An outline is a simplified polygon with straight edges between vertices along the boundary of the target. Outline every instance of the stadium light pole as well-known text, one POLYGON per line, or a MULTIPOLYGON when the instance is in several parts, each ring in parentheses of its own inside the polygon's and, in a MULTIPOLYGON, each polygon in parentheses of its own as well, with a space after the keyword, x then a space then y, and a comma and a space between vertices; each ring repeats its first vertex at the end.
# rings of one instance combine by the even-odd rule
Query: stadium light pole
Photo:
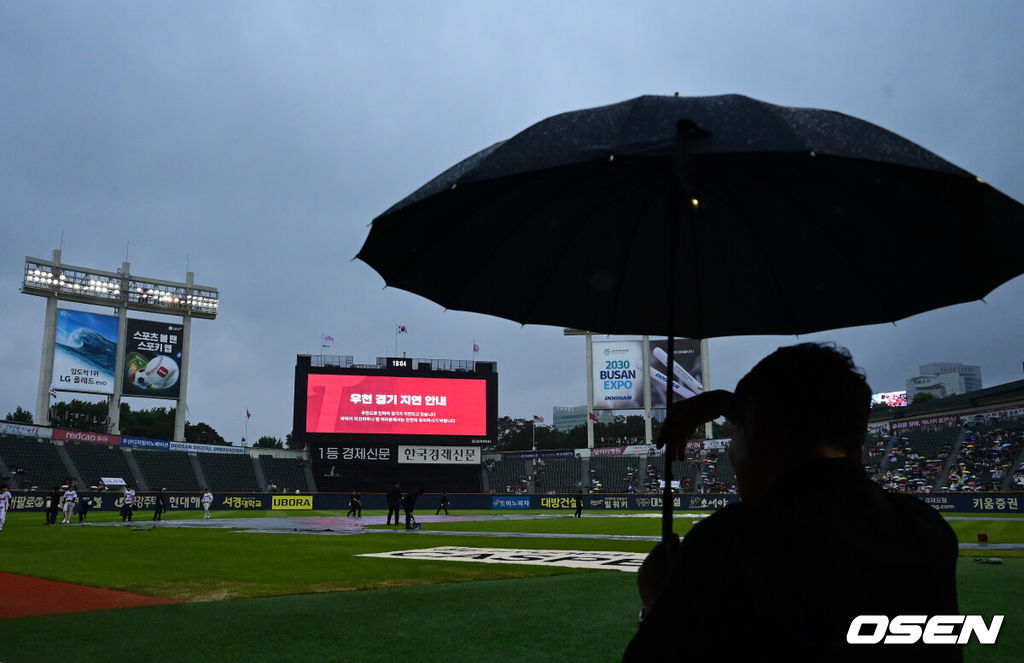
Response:
POLYGON ((568 328, 563 329, 563 336, 585 336, 586 358, 587 404, 586 402, 587 414, 586 422, 587 430, 587 441, 588 449, 594 449, 594 422, 592 416, 594 409, 593 374, 593 357, 592 332, 568 328))
POLYGON ((214 287, 195 285, 193 272, 187 272, 185 282, 159 280, 130 274, 130 263, 124 262, 116 273, 63 264, 61 249, 54 249, 51 260, 26 257, 21 293, 45 297, 47 302, 35 413, 37 425, 50 425, 49 406, 53 376, 59 300, 114 308, 118 315, 118 333, 113 382, 110 391, 60 388, 64 391, 106 394, 111 397, 108 405, 109 433, 118 434, 122 379, 125 369, 125 354, 127 330, 127 311, 143 311, 182 318, 182 340, 179 367, 179 386, 173 437, 175 441, 183 441, 186 412, 187 383, 191 318, 216 319, 219 309, 219 291, 214 287))

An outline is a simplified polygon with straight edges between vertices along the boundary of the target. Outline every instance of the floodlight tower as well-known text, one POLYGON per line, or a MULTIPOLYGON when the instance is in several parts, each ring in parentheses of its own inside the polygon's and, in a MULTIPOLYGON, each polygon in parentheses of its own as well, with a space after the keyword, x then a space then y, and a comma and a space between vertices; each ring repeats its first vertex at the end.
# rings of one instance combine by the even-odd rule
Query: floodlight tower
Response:
POLYGON ((185 282, 166 281, 132 275, 129 262, 124 262, 116 273, 62 264, 60 250, 54 250, 51 260, 26 257, 21 293, 46 297, 47 302, 43 344, 35 411, 36 423, 49 426, 49 401, 53 375, 59 300, 116 308, 118 316, 118 335, 112 392, 102 391, 92 393, 110 393, 108 431, 119 435, 119 404, 123 391, 122 377, 125 372, 125 355, 128 309, 182 317, 181 358, 179 364, 179 383, 173 439, 183 442, 186 412, 187 384, 191 318, 215 319, 219 308, 219 291, 215 288, 194 284, 194 273, 187 272, 185 282))

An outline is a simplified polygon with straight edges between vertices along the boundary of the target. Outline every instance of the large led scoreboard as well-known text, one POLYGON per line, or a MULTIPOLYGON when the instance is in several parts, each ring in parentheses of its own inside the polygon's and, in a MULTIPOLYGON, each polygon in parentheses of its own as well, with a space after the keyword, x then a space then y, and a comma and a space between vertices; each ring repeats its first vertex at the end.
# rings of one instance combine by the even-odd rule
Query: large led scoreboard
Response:
POLYGON ((327 357, 298 355, 296 367, 293 435, 305 442, 311 457, 318 490, 330 492, 382 492, 399 480, 404 490, 422 488, 428 492, 478 492, 480 488, 481 447, 496 440, 497 414, 497 373, 493 362, 463 362, 401 358, 379 359, 375 366, 353 366, 350 361, 334 361, 327 357))

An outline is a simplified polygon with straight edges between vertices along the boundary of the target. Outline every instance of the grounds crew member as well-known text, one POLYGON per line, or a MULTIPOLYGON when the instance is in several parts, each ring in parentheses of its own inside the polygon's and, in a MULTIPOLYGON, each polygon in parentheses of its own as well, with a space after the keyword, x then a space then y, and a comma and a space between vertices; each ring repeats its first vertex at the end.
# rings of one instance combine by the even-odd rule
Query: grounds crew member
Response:
POLYGON ((402 500, 400 487, 400 483, 396 481, 391 488, 389 488, 386 494, 386 499, 388 510, 386 524, 390 524, 392 513, 394 514, 395 521, 395 525, 399 525, 399 510, 401 506, 402 500))
POLYGON ((417 498, 424 493, 423 488, 419 488, 414 492, 408 493, 404 499, 404 508, 406 517, 405 524, 405 530, 413 529, 412 525, 415 520, 413 514, 417 498))

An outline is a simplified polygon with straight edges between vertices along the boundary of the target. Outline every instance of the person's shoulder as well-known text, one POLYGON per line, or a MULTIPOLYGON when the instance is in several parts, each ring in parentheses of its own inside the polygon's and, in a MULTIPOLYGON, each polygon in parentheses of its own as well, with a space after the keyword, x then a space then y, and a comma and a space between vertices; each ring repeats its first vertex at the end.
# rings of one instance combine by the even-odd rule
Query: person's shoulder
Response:
POLYGON ((724 541, 729 535, 733 534, 753 517, 753 511, 749 504, 741 501, 726 506, 703 518, 695 524, 684 537, 689 546, 700 545, 707 543, 718 544, 724 541))

